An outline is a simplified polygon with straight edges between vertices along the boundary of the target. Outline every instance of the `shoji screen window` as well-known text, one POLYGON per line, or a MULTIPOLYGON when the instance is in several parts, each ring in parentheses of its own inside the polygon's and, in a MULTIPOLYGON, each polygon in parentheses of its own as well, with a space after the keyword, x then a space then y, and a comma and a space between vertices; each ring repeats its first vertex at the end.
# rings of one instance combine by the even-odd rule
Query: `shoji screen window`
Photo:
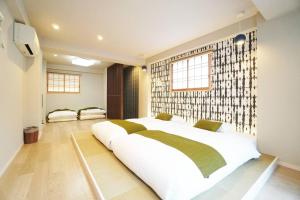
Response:
POLYGON ((71 75, 65 74, 65 92, 72 93, 79 93, 80 89, 80 79, 79 75, 71 75))
POLYGON ((210 86, 210 77, 211 57, 211 53, 206 53, 194 56, 193 56, 186 59, 180 60, 173 63, 171 68, 172 72, 172 80, 171 78, 172 83, 171 83, 173 92, 174 91, 193 90, 209 90, 210 86))
POLYGON ((48 73, 48 92, 64 92, 64 74, 52 73, 48 73))
POLYGON ((186 89, 187 87, 187 60, 183 60, 173 63, 173 68, 172 66, 173 71, 172 75, 173 82, 172 86, 173 90, 177 90, 186 89))
POLYGON ((50 72, 52 73, 48 73, 48 92, 51 93, 79 93, 80 91, 80 75, 75 75, 58 73, 54 73, 50 72))

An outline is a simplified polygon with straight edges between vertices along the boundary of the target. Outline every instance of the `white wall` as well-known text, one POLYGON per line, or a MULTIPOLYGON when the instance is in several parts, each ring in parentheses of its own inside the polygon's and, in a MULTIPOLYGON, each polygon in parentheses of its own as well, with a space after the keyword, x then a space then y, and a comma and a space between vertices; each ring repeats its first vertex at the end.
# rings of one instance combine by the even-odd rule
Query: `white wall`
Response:
POLYGON ((23 141, 22 131, 23 127, 23 76, 24 72, 25 60, 16 47, 13 42, 13 19, 8 10, 6 5, 5 5, 4 1, 0 1, 0 10, 5 17, 5 20, 3 26, 3 32, 4 40, 6 47, 5 49, 0 48, 0 91, 1 95, 0 100, 0 166, 0 176, 8 163, 19 148, 22 145, 23 141))
POLYGON ((36 126, 41 128, 42 120, 42 87, 43 83, 42 74, 42 62, 43 64, 42 56, 42 52, 40 51, 39 55, 33 59, 34 58, 28 58, 26 64, 23 85, 24 99, 23 103, 24 107, 24 127, 32 126, 36 126))
POLYGON ((95 106, 105 108, 105 101, 106 97, 105 92, 105 79, 103 71, 96 73, 86 72, 70 71, 66 71, 55 69, 50 69, 48 66, 48 71, 54 72, 67 73, 76 74, 80 74, 80 94, 52 93, 47 93, 47 113, 56 109, 67 108, 77 110, 86 107, 95 106))
POLYGON ((262 23, 258 28, 258 140, 259 148, 262 152, 278 156, 282 162, 288 163, 292 166, 300 168, 300 130, 299 126, 300 118, 300 11, 298 10, 285 16, 262 23))
POLYGON ((41 91, 42 77, 42 52, 35 58, 28 59, 23 56, 16 47, 13 41, 13 25, 14 19, 4 1, 0 1, 0 10, 5 17, 2 32, 3 37, 6 48, 4 49, 0 48, 0 90, 1 94, 0 103, 0 165, 0 175, 2 174, 23 143, 23 128, 27 126, 40 126, 42 121, 41 91))

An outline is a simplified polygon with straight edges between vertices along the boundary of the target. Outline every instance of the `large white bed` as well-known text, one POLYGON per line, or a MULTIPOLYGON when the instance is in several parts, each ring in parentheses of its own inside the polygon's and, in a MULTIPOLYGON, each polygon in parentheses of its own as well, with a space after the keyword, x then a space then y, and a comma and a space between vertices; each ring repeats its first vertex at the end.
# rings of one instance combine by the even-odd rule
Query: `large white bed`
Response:
POLYGON ((224 133, 216 133, 193 127, 185 123, 170 121, 166 121, 150 118, 143 118, 139 119, 131 119, 130 121, 142 124, 148 129, 159 130, 186 138, 208 145, 218 151, 222 156, 226 162, 225 166, 212 173, 208 178, 204 178, 200 170, 190 158, 180 151, 156 140, 145 137, 138 134, 129 134, 122 128, 108 121, 100 125, 96 123, 92 128, 95 135, 100 141, 113 151, 117 158, 146 183, 163 199, 181 200, 190 199, 210 188, 237 168, 249 160, 254 158, 258 158, 260 154, 256 149, 255 139, 249 136, 243 136, 240 134, 230 132, 224 133))

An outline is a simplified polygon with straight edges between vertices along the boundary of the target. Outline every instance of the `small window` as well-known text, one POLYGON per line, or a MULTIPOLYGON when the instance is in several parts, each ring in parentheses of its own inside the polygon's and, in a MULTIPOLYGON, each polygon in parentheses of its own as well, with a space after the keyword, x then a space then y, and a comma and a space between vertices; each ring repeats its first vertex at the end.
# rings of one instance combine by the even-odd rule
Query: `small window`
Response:
POLYGON ((210 87, 210 75, 211 57, 211 53, 204 53, 206 54, 202 54, 194 56, 181 60, 172 63, 171 66, 172 77, 171 82, 171 88, 173 91, 192 90, 208 90, 210 87))
POLYGON ((67 74, 55 73, 48 73, 48 92, 51 93, 79 93, 80 91, 80 75, 67 74))

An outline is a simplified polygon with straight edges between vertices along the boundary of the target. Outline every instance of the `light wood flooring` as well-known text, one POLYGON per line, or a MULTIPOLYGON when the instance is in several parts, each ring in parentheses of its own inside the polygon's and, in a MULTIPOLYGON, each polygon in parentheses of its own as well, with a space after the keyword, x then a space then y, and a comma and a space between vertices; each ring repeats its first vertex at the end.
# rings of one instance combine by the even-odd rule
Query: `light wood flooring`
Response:
MULTIPOLYGON (((41 140, 37 144, 24 145, 16 157, 7 170, 0 179, 0 200, 91 200, 95 199, 82 169, 71 139, 71 134, 73 133, 89 131, 90 125, 100 120, 88 120, 86 121, 79 121, 56 123, 47 124, 44 128, 41 140)), ((295 200, 300 199, 300 173, 283 167, 279 167, 267 183, 262 189, 256 198, 256 200, 270 199, 274 200, 278 199, 291 200, 295 200)))

